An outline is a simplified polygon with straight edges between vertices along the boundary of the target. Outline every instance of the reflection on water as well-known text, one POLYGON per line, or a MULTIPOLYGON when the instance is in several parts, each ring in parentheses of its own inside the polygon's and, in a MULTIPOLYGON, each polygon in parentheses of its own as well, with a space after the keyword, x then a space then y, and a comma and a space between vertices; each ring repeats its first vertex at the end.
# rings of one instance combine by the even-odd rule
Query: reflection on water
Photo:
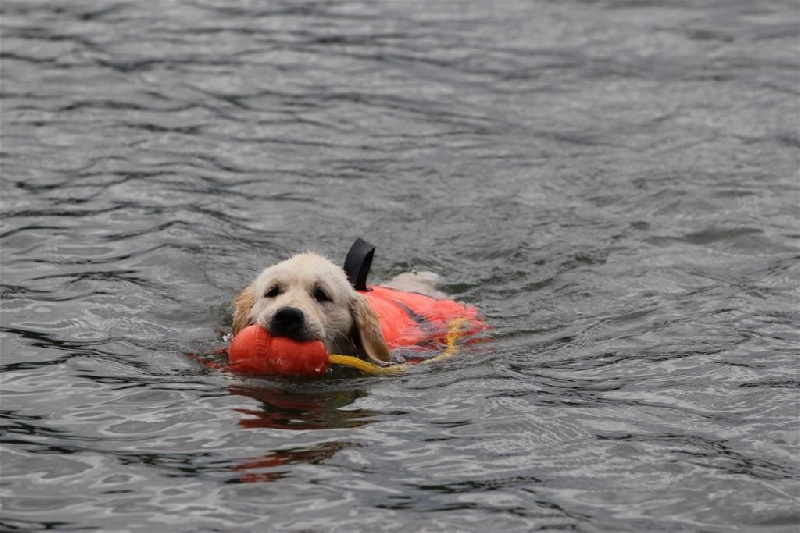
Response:
MULTIPOLYGON (((347 409, 353 402, 369 393, 364 389, 342 389, 340 385, 325 384, 329 390, 309 392, 301 385, 294 384, 290 390, 284 387, 263 383, 259 384, 231 386, 229 390, 232 395, 249 397, 259 402, 257 408, 235 408, 236 413, 244 416, 237 422, 242 428, 251 429, 313 430, 354 428, 367 424, 381 413, 365 409, 347 409)), ((289 475, 289 471, 281 467, 300 463, 319 464, 335 455, 338 451, 359 445, 353 442, 339 441, 327 441, 305 447, 275 450, 258 456, 238 460, 232 470, 240 475, 236 478, 243 483, 276 481, 289 475)))
POLYGON ((239 474, 238 480, 243 483, 251 483, 277 481, 289 475, 290 471, 281 467, 298 463, 319 464, 330 458, 341 450, 356 446, 358 444, 346 442, 327 442, 306 448, 289 449, 270 452, 257 457, 245 459, 231 469, 239 474))
POLYGON ((327 429, 356 427, 369 423, 369 419, 381 413, 362 409, 343 409, 351 404, 357 399, 368 394, 367 390, 333 390, 322 392, 307 392, 300 388, 291 392, 280 388, 252 385, 254 386, 233 386, 229 389, 231 394, 250 397, 261 402, 258 408, 236 408, 237 412, 245 416, 238 422, 243 428, 308 429, 327 429))

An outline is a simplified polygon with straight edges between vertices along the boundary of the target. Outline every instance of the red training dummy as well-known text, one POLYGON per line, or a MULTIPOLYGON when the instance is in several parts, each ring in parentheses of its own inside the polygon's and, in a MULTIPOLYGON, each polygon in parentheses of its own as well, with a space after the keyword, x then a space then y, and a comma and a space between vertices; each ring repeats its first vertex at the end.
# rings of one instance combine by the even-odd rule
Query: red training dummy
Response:
POLYGON ((246 375, 269 375, 289 377, 320 377, 326 374, 328 367, 328 353, 322 341, 299 342, 283 337, 273 337, 259 325, 251 325, 242 330, 233 338, 228 353, 230 372, 246 375))

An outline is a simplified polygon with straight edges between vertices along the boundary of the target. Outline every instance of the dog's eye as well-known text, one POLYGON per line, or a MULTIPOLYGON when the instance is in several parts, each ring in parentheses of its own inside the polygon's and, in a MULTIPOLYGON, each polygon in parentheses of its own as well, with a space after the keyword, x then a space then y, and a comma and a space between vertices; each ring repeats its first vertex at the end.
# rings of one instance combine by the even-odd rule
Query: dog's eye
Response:
POLYGON ((317 301, 321 303, 333 301, 330 297, 327 292, 320 288, 316 288, 313 293, 313 298, 317 301))
POLYGON ((274 298, 280 295, 281 294, 281 290, 278 286, 274 286, 269 288, 265 291, 264 296, 268 298, 274 298))

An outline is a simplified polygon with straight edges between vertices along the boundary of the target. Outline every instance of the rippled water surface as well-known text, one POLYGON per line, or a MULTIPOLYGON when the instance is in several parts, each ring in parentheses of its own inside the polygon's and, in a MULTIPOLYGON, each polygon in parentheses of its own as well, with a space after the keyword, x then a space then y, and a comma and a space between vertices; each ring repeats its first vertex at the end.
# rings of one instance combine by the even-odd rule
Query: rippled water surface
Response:
POLYGON ((278 2, 212 0, 130 1, 5 0, 2 4, 2 480, 1 528, 137 531, 796 531, 800 526, 799 283, 800 9, 796 1, 685 0, 278 2), (299 250, 314 249, 340 261, 357 235, 378 245, 373 281, 413 268, 438 271, 448 292, 479 307, 493 326, 491 341, 455 359, 392 378, 341 379, 312 384, 246 381, 198 367, 185 353, 215 347, 231 320, 227 303, 261 268, 299 250))

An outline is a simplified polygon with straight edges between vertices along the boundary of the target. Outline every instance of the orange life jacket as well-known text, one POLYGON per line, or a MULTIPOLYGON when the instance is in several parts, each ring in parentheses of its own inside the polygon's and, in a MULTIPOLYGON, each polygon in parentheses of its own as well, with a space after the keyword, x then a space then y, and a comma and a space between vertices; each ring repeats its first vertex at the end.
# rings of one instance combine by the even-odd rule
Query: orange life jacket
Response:
POLYGON ((359 291, 367 300, 379 317, 383 336, 390 350, 401 346, 422 345, 426 343, 442 343, 454 320, 463 319, 467 320, 462 329, 462 335, 472 335, 485 328, 485 323, 481 319, 477 309, 473 306, 447 299, 436 298, 417 293, 401 291, 379 286, 370 286, 367 291, 359 291))

